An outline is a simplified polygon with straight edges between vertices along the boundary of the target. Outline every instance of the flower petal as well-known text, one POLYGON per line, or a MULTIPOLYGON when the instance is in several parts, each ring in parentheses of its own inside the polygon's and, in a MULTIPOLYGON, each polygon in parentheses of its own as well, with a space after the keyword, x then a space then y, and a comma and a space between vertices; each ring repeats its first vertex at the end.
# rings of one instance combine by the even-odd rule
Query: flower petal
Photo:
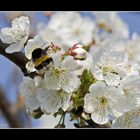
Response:
POLYGON ((42 104, 41 105, 42 110, 44 110, 49 113, 53 113, 57 112, 60 107, 62 107, 63 94, 60 92, 59 92, 53 90, 39 89, 38 92, 37 97, 38 101, 42 104))
POLYGON ((30 109, 31 112, 39 108, 40 106, 40 105, 37 99, 36 100, 36 96, 33 96, 25 95, 25 103, 26 107, 30 109))
POLYGON ((79 85, 79 80, 77 76, 73 73, 71 73, 67 74, 63 79, 65 79, 61 81, 61 85, 63 90, 69 93, 73 92, 75 88, 77 88, 78 83, 79 85))
POLYGON ((6 27, 2 29, 1 28, 1 32, 0 37, 2 42, 8 44, 10 44, 17 41, 15 37, 13 35, 13 30, 11 28, 7 27, 6 27))
POLYGON ((52 55, 52 57, 55 67, 59 67, 58 68, 60 67, 61 59, 61 52, 60 51, 56 52, 56 53, 52 55))
MULTIPOLYGON (((66 57, 66 58, 61 64, 61 68, 65 70, 65 69, 70 72, 75 71, 79 69, 79 67, 78 63, 74 60, 72 56, 70 56, 66 57)), ((80 66, 80 68, 81 68, 81 67, 80 66)))
POLYGON ((93 71, 91 71, 94 76, 97 80, 103 80, 103 76, 102 71, 98 66, 96 66, 91 70, 93 71))
POLYGON ((12 44, 8 47, 7 47, 5 51, 7 52, 5 53, 10 53, 17 52, 21 51, 22 48, 24 48, 24 42, 22 41, 20 41, 12 44))
POLYGON ((68 93, 64 93, 63 98, 62 109, 65 111, 69 108, 71 104, 70 103, 71 98, 72 94, 68 93))
POLYGON ((20 85, 20 89, 19 87, 21 93, 28 94, 26 95, 34 96, 36 93, 36 87, 33 81, 34 80, 28 77, 23 77, 23 81, 20 85))
POLYGON ((120 82, 120 76, 112 73, 107 73, 104 77, 104 79, 107 85, 111 85, 118 86, 118 85, 120 82))
POLYGON ((105 88, 106 88, 106 86, 104 82, 97 82, 93 84, 89 87, 89 91, 91 94, 95 94, 95 92, 98 92, 99 89, 99 92, 102 92, 102 89, 105 88))
POLYGON ((109 121, 109 116, 108 111, 105 110, 105 108, 99 109, 102 111, 100 112, 101 114, 96 113, 98 112, 93 112, 91 115, 92 120, 96 123, 98 124, 102 124, 100 125, 105 124, 109 121))
POLYGON ((93 99, 91 94, 90 94, 86 94, 84 98, 84 108, 85 112, 90 113, 94 112, 96 104, 97 104, 97 102, 94 98, 93 99))
POLYGON ((48 90, 51 89, 55 90, 59 90, 61 86, 60 80, 56 77, 52 75, 52 71, 47 71, 44 76, 44 80, 45 80, 46 87, 48 90))
POLYGON ((16 28, 15 29, 17 28, 26 33, 27 32, 29 32, 30 22, 29 18, 26 16, 22 16, 18 18, 15 18, 12 22, 12 28, 16 28))

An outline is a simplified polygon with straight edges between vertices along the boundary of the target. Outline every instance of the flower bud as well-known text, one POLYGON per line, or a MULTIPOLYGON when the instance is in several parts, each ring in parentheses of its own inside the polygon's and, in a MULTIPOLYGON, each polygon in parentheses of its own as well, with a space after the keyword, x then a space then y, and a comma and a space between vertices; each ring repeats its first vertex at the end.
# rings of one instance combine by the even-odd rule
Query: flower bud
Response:
POLYGON ((73 56, 75 59, 81 59, 79 60, 83 59, 86 59, 87 57, 87 52, 84 48, 83 50, 83 46, 80 44, 75 44, 74 46, 69 49, 69 55, 73 56))

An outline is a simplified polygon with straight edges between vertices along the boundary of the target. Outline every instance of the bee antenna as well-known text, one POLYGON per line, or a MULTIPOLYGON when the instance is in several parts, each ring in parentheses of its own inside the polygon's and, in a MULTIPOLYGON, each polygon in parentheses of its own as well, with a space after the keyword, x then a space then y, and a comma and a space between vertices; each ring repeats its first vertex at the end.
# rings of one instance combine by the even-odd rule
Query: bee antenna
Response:
POLYGON ((41 47, 45 46, 46 43, 44 43, 41 47))

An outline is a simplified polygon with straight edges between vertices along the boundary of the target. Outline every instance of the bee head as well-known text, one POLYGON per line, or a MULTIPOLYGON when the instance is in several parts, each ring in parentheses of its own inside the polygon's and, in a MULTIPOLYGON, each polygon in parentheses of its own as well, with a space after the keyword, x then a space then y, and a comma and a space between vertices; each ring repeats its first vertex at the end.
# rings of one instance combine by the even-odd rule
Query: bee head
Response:
POLYGON ((32 60, 35 61, 41 57, 42 56, 46 55, 47 54, 46 51, 40 48, 35 49, 32 53, 32 60))

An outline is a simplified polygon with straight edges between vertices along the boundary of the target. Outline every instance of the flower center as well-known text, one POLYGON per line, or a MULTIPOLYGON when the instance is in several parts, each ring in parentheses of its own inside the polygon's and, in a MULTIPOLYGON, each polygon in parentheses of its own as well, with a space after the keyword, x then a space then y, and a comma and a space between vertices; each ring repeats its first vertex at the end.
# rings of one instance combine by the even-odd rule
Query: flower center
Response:
POLYGON ((103 75, 106 75, 108 73, 113 73, 117 74, 114 69, 113 67, 109 66, 104 66, 102 67, 103 75))
POLYGON ((128 73, 131 73, 132 69, 131 65, 128 65, 125 67, 128 73))
POLYGON ((97 98, 99 102, 102 106, 107 106, 108 104, 108 99, 104 96, 100 97, 97 98))
POLYGON ((112 32, 112 30, 111 26, 107 24, 104 20, 100 20, 98 24, 99 28, 107 30, 108 32, 112 32))
POLYGON ((133 125, 132 121, 133 123, 132 119, 132 116, 129 112, 127 113, 126 114, 125 119, 125 123, 126 123, 128 128, 132 127, 133 125))
POLYGON ((62 72, 62 70, 60 68, 56 67, 55 66, 54 73, 55 77, 59 78, 62 72))
POLYGON ((69 80, 69 78, 66 72, 66 70, 58 68, 59 67, 55 67, 53 73, 52 72, 53 77, 55 77, 63 82, 66 82, 64 81, 69 80))
POLYGON ((129 96, 129 91, 128 90, 124 90, 124 94, 126 97, 129 96))

